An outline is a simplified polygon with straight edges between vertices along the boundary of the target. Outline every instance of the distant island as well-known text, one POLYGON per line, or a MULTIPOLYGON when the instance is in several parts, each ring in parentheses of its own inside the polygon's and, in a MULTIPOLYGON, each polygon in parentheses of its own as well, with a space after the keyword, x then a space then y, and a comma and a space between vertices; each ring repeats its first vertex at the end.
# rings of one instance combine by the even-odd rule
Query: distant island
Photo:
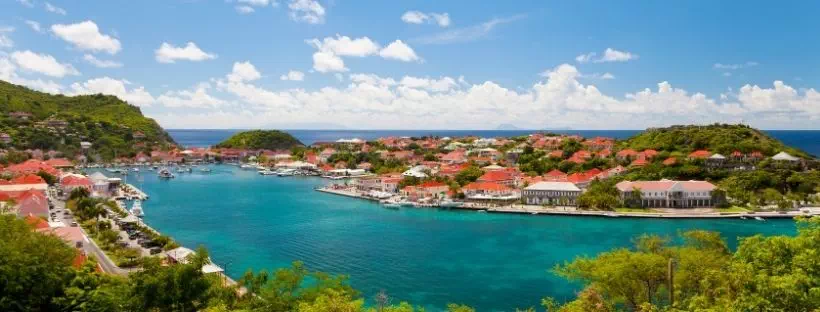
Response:
POLYGON ((216 148, 254 149, 257 150, 261 149, 274 150, 288 150, 294 147, 305 145, 287 132, 276 130, 252 130, 250 131, 243 131, 235 134, 226 140, 214 146, 216 148))
POLYGON ((45 151, 53 151, 58 153, 50 157, 58 156, 72 158, 83 156, 93 161, 110 161, 119 157, 132 157, 141 152, 149 153, 153 150, 167 150, 177 145, 165 130, 154 120, 144 116, 139 108, 113 96, 99 94, 93 95, 70 96, 56 95, 40 92, 0 80, 0 147, 21 150, 28 150, 38 153, 45 151))

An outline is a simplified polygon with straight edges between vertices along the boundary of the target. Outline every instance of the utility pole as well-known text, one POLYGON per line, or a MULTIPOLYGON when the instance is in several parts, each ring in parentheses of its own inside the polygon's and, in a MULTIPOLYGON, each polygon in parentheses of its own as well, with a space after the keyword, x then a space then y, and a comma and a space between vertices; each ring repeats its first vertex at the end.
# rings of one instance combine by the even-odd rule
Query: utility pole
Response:
POLYGON ((675 261, 672 257, 668 261, 668 275, 667 277, 668 281, 669 303, 670 307, 674 307, 674 269, 675 261))

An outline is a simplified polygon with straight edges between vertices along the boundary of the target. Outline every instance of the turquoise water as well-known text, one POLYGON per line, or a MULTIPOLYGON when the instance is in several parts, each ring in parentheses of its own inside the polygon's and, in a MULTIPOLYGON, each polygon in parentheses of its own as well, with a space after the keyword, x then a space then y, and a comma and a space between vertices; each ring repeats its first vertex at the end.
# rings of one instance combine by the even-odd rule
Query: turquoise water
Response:
POLYGON ((152 197, 143 204, 148 224, 191 248, 202 245, 208 248, 214 261, 225 268, 231 276, 237 278, 246 270, 272 269, 289 265, 290 261, 301 260, 311 269, 349 275, 354 286, 370 300, 379 290, 385 290, 392 298, 439 309, 449 302, 467 303, 483 311, 507 311, 538 304, 540 297, 551 296, 561 299, 571 298, 578 287, 552 275, 548 270, 556 264, 580 255, 591 255, 617 247, 629 246, 632 238, 641 233, 673 235, 681 230, 696 228, 721 231, 732 246, 736 246, 736 238, 758 234, 791 234, 795 232, 793 222, 788 220, 760 222, 751 220, 667 220, 516 215, 410 208, 398 210, 385 209, 374 203, 317 192, 312 189, 327 182, 318 178, 261 176, 256 173, 225 165, 215 166, 212 173, 179 174, 175 180, 163 181, 147 171, 139 177, 130 174, 128 182, 139 186, 152 197))

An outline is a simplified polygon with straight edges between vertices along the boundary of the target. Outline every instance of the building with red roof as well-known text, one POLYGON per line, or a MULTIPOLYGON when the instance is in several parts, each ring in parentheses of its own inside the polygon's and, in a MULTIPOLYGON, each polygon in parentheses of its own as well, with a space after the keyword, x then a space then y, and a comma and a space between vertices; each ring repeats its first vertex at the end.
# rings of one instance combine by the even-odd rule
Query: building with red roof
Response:
POLYGON ((516 171, 506 170, 494 170, 492 171, 485 172, 482 176, 477 179, 477 182, 490 183, 495 183, 511 187, 515 187, 518 183, 520 176, 516 171))
POLYGON ((416 200, 424 198, 439 198, 443 197, 447 193, 449 189, 448 185, 442 182, 434 181, 427 181, 415 186, 407 186, 401 190, 402 195, 407 197, 412 200, 416 200))
POLYGON ((709 151, 705 150, 698 150, 689 154, 688 157, 690 159, 705 159, 711 156, 712 155, 709 151))
POLYGON ((562 159, 563 157, 563 151, 561 150, 552 150, 548 155, 548 157, 553 158, 562 159))
POLYGON ((670 157, 666 159, 661 163, 666 166, 671 166, 676 164, 677 163, 677 159, 674 157, 670 157))
POLYGON ((58 169, 73 168, 74 164, 69 160, 65 158, 54 158, 44 161, 45 164, 58 169))
POLYGON ((44 192, 39 190, 29 190, 10 196, 10 197, 15 200, 16 205, 16 209, 18 216, 27 216, 29 215, 47 217, 49 212, 48 200, 44 192))
POLYGON ((84 176, 71 174, 66 176, 62 178, 60 184, 62 189, 65 194, 68 194, 72 191, 77 188, 84 188, 91 192, 93 184, 89 178, 84 176))
POLYGON ((39 217, 32 215, 26 215, 24 219, 26 223, 30 225, 34 230, 38 231, 42 230, 47 229, 50 227, 47 221, 39 217))
POLYGON ((35 159, 30 159, 22 163, 15 164, 8 166, 4 171, 15 175, 36 174, 42 171, 47 173, 56 177, 60 176, 61 172, 57 169, 53 167, 42 161, 35 159))
POLYGON ((643 167, 649 164, 649 160, 648 162, 645 158, 638 158, 631 162, 630 167, 643 167))
POLYGON ((619 160, 623 161, 636 158, 638 154, 635 150, 629 149, 625 149, 616 153, 616 158, 619 160))
POLYGON ((476 181, 468 184, 461 188, 463 193, 464 193, 467 200, 479 202, 508 202, 517 201, 521 196, 518 190, 503 184, 488 182, 480 182, 476 181))

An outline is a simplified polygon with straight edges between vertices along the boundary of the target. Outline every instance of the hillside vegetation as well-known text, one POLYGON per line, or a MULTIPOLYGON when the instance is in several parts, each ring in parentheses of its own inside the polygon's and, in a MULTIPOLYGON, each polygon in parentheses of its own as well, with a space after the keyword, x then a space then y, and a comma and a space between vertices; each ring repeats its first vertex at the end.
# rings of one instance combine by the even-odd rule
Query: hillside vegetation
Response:
POLYGON ((303 146, 303 144, 289 133, 277 130, 254 130, 250 131, 245 131, 237 133, 214 147, 221 148, 259 149, 280 150, 290 149, 297 146, 303 146))
POLYGON ((661 151, 688 153, 700 149, 704 149, 717 153, 728 155, 737 150, 746 153, 759 151, 768 157, 781 151, 785 151, 792 155, 805 158, 810 157, 807 153, 788 146, 759 130, 743 125, 714 124, 705 126, 690 125, 648 129, 620 143, 621 148, 630 148, 636 150, 653 149, 661 151))
POLYGON ((152 146, 167 147, 176 144, 166 131, 153 120, 144 116, 138 107, 131 105, 117 97, 99 94, 95 95, 69 96, 48 94, 12 84, 4 81, 0 81, 0 132, 9 134, 12 138, 11 147, 22 150, 29 149, 58 150, 69 156, 75 155, 78 151, 80 141, 87 141, 93 144, 94 152, 106 160, 115 156, 130 156, 143 149, 147 150, 152 146), (65 121, 67 125, 58 127, 43 125, 44 121, 65 121), (16 118, 9 115, 14 112, 31 113, 31 118, 16 118), (138 133, 142 133, 144 137, 133 137, 138 133))

